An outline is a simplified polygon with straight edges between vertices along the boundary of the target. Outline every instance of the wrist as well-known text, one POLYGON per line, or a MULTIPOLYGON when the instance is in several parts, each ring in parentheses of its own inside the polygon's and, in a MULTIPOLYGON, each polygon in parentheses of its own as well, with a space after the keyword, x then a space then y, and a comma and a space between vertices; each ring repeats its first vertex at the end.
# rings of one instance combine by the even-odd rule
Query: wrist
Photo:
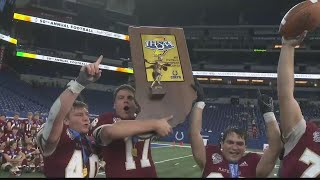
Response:
POLYGON ((79 83, 75 80, 71 80, 67 85, 68 86, 67 90, 68 88, 72 93, 76 94, 80 94, 80 93, 85 87, 79 83))
POLYGON ((266 112, 268 113, 264 113, 263 116, 266 124, 267 123, 276 121, 276 118, 274 113, 272 112, 266 112))
POLYGON ((282 48, 285 48, 294 49, 296 45, 291 44, 291 43, 286 40, 282 42, 282 48))
POLYGON ((205 106, 206 105, 204 101, 198 101, 200 102, 196 102, 193 107, 194 108, 198 108, 203 110, 205 106))
POLYGON ((149 121, 151 124, 151 129, 152 131, 156 131, 158 128, 159 124, 159 120, 155 120, 157 119, 153 120, 146 120, 149 121))

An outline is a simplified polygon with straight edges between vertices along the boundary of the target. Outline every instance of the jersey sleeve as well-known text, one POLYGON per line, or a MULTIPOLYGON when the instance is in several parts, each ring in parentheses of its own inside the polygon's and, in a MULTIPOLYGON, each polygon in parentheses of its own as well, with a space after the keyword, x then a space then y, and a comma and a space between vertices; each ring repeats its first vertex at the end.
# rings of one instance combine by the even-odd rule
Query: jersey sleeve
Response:
POLYGON ((306 131, 306 121, 303 119, 299 121, 289 134, 287 138, 286 136, 285 139, 287 139, 287 141, 284 146, 285 150, 284 155, 284 157, 290 153, 291 151, 296 145, 299 141, 300 139, 306 131))
POLYGON ((101 138, 101 133, 103 128, 107 126, 111 126, 113 123, 113 115, 110 113, 104 113, 94 120, 93 121, 91 125, 93 126, 92 129, 92 136, 93 136, 95 140, 97 145, 104 146, 106 146, 112 142, 113 141, 109 139, 105 139, 101 138))
POLYGON ((66 130, 67 128, 64 124, 63 128, 60 138, 58 141, 59 141, 55 148, 54 148, 49 151, 44 151, 44 146, 45 148, 46 141, 43 136, 43 134, 44 124, 39 130, 36 137, 36 142, 41 151, 43 155, 44 156, 46 157, 52 155, 58 146, 65 142, 66 136, 67 136, 66 134, 66 130))

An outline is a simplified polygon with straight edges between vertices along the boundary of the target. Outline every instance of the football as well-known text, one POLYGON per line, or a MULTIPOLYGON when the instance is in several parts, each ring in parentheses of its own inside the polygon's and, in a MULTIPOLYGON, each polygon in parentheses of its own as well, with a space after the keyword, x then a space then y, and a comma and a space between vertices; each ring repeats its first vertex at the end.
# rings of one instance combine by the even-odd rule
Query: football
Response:
POLYGON ((306 0, 296 5, 289 10, 283 18, 280 25, 279 30, 280 35, 281 35, 287 38, 294 37, 295 37, 301 34, 306 30, 310 32, 317 28, 320 24, 320 1, 318 0, 306 0))

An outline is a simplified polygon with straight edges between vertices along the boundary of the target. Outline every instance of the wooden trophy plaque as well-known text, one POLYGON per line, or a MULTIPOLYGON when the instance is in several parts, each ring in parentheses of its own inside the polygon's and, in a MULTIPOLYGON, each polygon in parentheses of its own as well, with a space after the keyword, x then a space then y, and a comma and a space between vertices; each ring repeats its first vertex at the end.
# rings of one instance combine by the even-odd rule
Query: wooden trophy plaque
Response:
POLYGON ((161 118, 173 115, 173 120, 168 122, 173 128, 184 121, 190 112, 192 107, 192 103, 196 98, 196 93, 190 85, 194 83, 192 69, 183 30, 182 28, 150 27, 129 27, 129 31, 131 54, 134 72, 136 91, 135 97, 141 107, 141 112, 138 114, 137 119, 148 119, 161 118))

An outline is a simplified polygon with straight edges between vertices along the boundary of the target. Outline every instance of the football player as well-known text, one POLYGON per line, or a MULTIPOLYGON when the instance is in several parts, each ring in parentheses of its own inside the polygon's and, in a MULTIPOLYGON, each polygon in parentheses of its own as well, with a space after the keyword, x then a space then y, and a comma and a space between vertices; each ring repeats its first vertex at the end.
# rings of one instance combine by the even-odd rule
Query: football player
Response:
POLYGON ((203 90, 197 80, 195 80, 194 88, 197 92, 197 99, 192 111, 191 116, 190 138, 191 142, 192 152, 195 160, 203 172, 202 177, 205 178, 235 178, 242 177, 246 178, 259 177, 267 177, 274 167, 277 159, 279 156, 281 149, 280 131, 273 111, 273 99, 265 95, 260 95, 258 99, 258 104, 260 109, 263 113, 264 119, 266 124, 269 147, 264 153, 262 157, 256 153, 251 153, 245 154, 246 148, 246 140, 247 136, 246 131, 233 127, 227 128, 223 133, 221 142, 221 146, 213 145, 209 144, 205 147, 200 132, 202 125, 202 113, 205 106, 203 90))
POLYGON ((37 144, 42 152, 44 160, 44 173, 46 177, 51 178, 92 178, 96 176, 98 169, 97 170, 99 160, 94 147, 94 143, 87 135, 90 125, 88 107, 85 103, 76 100, 82 90, 88 85, 98 80, 101 75, 101 71, 99 67, 103 57, 101 55, 95 63, 88 64, 82 67, 76 81, 73 80, 68 83, 68 87, 56 100, 52 106, 49 113, 48 119, 44 125, 42 126, 37 134, 37 144))
POLYGON ((136 114, 140 112, 140 107, 134 97, 135 89, 129 85, 121 85, 114 91, 114 113, 104 113, 97 118, 97 123, 93 133, 97 143, 101 145, 102 147, 103 158, 105 162, 105 172, 107 177, 116 178, 121 178, 128 177, 135 178, 144 177, 153 178, 157 177, 155 166, 151 154, 150 146, 151 142, 151 138, 141 139, 134 135, 155 131, 160 136, 165 136, 172 132, 172 127, 166 122, 172 118, 172 116, 161 119, 147 120, 135 120, 136 114))

